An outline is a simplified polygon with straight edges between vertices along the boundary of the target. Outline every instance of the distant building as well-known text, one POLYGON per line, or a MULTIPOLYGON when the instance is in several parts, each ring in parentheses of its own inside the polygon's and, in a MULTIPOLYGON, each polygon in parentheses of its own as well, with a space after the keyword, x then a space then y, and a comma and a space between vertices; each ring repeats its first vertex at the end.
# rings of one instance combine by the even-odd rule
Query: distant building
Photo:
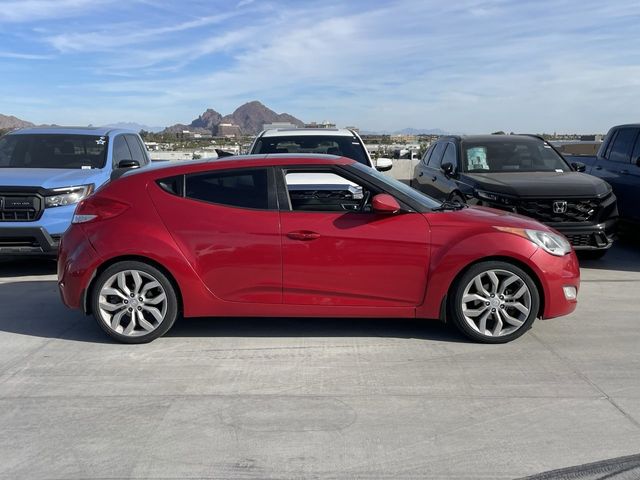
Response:
POLYGON ((325 121, 320 123, 314 122, 310 122, 312 123, 305 124, 305 128, 336 128, 336 124, 328 122, 329 121, 325 121))
POLYGON ((240 127, 237 125, 229 123, 219 123, 215 129, 215 136, 220 137, 240 137, 242 134, 240 127))
POLYGON ((271 123, 267 123, 263 124, 263 130, 280 129, 286 129, 299 128, 295 124, 288 122, 273 122, 271 123))

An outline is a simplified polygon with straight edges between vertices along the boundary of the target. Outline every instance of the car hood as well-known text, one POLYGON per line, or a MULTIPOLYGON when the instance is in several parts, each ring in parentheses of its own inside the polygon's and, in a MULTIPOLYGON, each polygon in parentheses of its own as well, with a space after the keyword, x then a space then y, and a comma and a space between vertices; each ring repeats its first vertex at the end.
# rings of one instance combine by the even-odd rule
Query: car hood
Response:
POLYGON ((591 197, 605 195, 611 191, 611 187, 603 180, 587 174, 576 172, 506 172, 502 173, 480 173, 466 174, 467 177, 473 181, 478 189, 520 197, 591 197))
POLYGON ((0 168, 0 186, 35 187, 40 187, 48 189, 67 187, 94 183, 97 187, 106 180, 104 171, 99 169, 43 169, 37 168, 0 168))
POLYGON ((480 206, 471 206, 459 210, 455 210, 440 212, 426 213, 429 223, 433 226, 441 225, 447 227, 455 225, 466 228, 472 225, 481 229, 499 226, 530 229, 548 231, 556 231, 549 227, 531 218, 517 214, 501 210, 480 206))

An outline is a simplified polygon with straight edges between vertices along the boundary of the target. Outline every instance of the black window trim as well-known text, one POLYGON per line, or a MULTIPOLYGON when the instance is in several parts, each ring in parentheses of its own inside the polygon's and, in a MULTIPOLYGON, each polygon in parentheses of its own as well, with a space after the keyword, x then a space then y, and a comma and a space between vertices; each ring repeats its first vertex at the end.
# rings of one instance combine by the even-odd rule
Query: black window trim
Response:
POLYGON ((276 180, 274 167, 266 166, 256 166, 254 167, 248 167, 206 170, 199 172, 192 172, 184 174, 160 178, 155 181, 158 188, 169 195, 175 196, 187 200, 212 205, 245 210, 260 211, 277 211, 279 208, 277 195, 276 180), (186 195, 186 184, 187 176, 199 176, 230 172, 241 172, 244 170, 267 170, 267 190, 268 196, 267 201, 268 205, 267 208, 259 208, 245 207, 216 202, 212 202, 196 198, 190 197, 186 195), (164 180, 172 179, 178 177, 182 177, 180 192, 176 193, 169 192, 158 183, 164 180))

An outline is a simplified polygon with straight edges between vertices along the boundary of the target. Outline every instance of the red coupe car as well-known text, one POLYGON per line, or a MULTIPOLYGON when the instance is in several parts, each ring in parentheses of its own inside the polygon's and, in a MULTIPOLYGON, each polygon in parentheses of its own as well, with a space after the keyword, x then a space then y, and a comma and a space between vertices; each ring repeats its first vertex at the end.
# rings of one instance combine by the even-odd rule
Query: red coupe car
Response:
POLYGON ((579 278, 578 260, 565 238, 539 222, 501 211, 437 201, 354 160, 329 156, 297 155, 264 155, 185 163, 130 172, 106 185, 78 204, 71 227, 61 240, 58 271, 59 286, 64 304, 93 315, 104 332, 121 342, 145 343, 166 333, 178 317, 245 316, 426 318, 452 322, 467 336, 479 342, 504 343, 521 336, 536 319, 565 315, 575 310, 579 278))

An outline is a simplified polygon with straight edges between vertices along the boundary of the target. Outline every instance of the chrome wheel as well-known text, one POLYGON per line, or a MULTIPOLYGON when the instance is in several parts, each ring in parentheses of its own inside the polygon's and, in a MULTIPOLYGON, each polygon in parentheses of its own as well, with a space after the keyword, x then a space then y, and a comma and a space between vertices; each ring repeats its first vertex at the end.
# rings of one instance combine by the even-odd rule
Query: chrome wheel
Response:
POLYGON ((158 280, 148 273, 140 270, 123 270, 111 276, 103 284, 99 293, 98 302, 99 318, 111 331, 123 335, 133 337, 146 335, 156 330, 164 320, 167 314, 168 304, 166 292, 158 280))
POLYGON ((462 312, 465 322, 476 332, 489 337, 499 337, 509 335, 520 329, 528 318, 532 308, 532 297, 530 289, 521 277, 510 271, 498 269, 484 271, 471 279, 464 289, 461 304, 462 312))

